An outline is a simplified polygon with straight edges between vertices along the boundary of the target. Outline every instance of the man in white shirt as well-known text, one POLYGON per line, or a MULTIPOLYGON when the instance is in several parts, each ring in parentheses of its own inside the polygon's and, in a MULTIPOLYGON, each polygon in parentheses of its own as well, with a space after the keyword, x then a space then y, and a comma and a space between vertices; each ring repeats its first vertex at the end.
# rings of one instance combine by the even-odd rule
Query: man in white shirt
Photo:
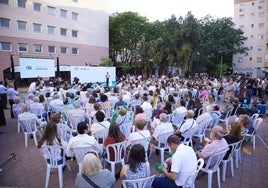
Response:
POLYGON ((159 116, 160 120, 161 123, 157 126, 153 132, 153 136, 152 134, 154 140, 158 140, 156 139, 160 136, 159 135, 166 133, 175 131, 174 130, 172 125, 169 121, 168 123, 168 119, 167 114, 163 113, 162 112, 159 116))
POLYGON ((197 125, 195 120, 193 119, 194 115, 194 111, 190 110, 189 109, 186 113, 186 119, 184 123, 182 124, 180 128, 175 131, 175 134, 179 135, 183 140, 184 138, 187 134, 188 131, 190 131, 190 129, 194 129, 197 125))
POLYGON ((92 151, 93 150, 99 153, 100 151, 101 153, 102 149, 101 147, 95 138, 95 137, 89 135, 87 134, 91 131, 90 130, 86 122, 81 122, 77 124, 78 135, 76 136, 71 138, 67 146, 66 155, 70 157, 74 157, 74 155, 75 155, 73 150, 74 148, 83 147, 92 147, 92 151))
POLYGON ((61 100, 59 95, 58 93, 54 93, 53 98, 53 99, 54 100, 50 101, 49 106, 49 110, 53 112, 59 112, 60 110, 60 108, 63 104, 64 106, 63 101, 64 100, 61 100))
POLYGON ((197 167, 197 158, 195 153, 192 147, 184 145, 181 141, 179 137, 175 135, 171 135, 167 140, 167 142, 170 148, 174 153, 171 158, 170 158, 165 162, 170 163, 169 168, 163 167, 163 171, 164 177, 156 177, 153 182, 152 186, 155 188, 176 187, 183 186, 188 176, 195 171, 196 171, 197 167))
POLYGON ((178 107, 176 109, 172 114, 172 118, 171 120, 173 125, 178 128, 181 124, 183 121, 187 110, 185 106, 185 102, 184 100, 180 100, 177 104, 178 107))
POLYGON ((46 126, 47 122, 45 121, 41 121, 41 119, 40 119, 36 116, 37 115, 32 113, 31 114, 30 109, 28 104, 23 104, 22 108, 22 112, 24 113, 19 114, 18 118, 19 122, 21 120, 25 120, 32 119, 36 120, 37 128, 40 129, 46 126))

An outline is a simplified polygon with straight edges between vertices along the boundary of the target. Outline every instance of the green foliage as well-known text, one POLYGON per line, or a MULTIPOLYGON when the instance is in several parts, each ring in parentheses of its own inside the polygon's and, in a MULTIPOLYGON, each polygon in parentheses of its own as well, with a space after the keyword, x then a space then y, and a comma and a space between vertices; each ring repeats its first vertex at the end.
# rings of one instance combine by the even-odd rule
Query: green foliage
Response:
POLYGON ((100 66, 105 66, 110 67, 114 66, 114 65, 113 61, 109 58, 103 58, 102 57, 100 66))
POLYGON ((157 21, 150 23, 146 18, 141 16, 137 13, 131 12, 125 12, 123 13, 115 13, 110 18, 110 30, 109 37, 110 45, 109 56, 116 66, 120 66, 126 72, 135 67, 141 66, 143 71, 144 75, 151 74, 154 66, 158 65, 160 74, 166 74, 170 67, 180 67, 183 73, 187 71, 193 74, 196 72, 205 72, 218 75, 220 74, 219 67, 222 59, 222 74, 227 74, 230 70, 232 63, 232 55, 237 53, 246 54, 248 49, 243 46, 246 39, 240 29, 235 29, 234 24, 231 18, 214 19, 208 16, 200 20, 196 19, 189 11, 185 17, 176 18, 173 14, 169 19, 162 22, 157 21))

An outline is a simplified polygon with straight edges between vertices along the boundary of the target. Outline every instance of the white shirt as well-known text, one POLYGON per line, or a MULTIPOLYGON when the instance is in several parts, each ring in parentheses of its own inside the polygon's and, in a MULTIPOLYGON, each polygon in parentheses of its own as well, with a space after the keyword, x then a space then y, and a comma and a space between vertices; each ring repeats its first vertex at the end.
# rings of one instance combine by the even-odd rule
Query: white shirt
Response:
POLYGON ((181 143, 177 148, 175 152, 172 157, 171 173, 172 172, 178 173, 178 176, 175 182, 177 186, 181 186, 184 185, 185 182, 187 177, 197 169, 197 158, 195 153, 193 149, 189 146, 187 146, 181 143))
POLYGON ((97 141, 93 136, 89 136, 88 134, 79 134, 76 136, 71 138, 67 146, 66 155, 70 157, 73 157, 74 155, 73 148, 82 147, 91 147, 97 152, 101 152, 102 148, 101 147, 97 141))
MULTIPOLYGON (((148 138, 148 143, 149 145, 151 135, 149 131, 147 130, 139 130, 135 132, 132 132, 127 139, 128 141, 127 146, 131 145, 131 142, 134 140, 136 140, 144 138, 148 138)), ((147 146, 144 146, 144 148, 148 148, 148 144, 147 146)))
POLYGON ((144 111, 147 110, 152 109, 152 106, 149 102, 145 101, 144 101, 141 106, 144 111))
POLYGON ((192 118, 190 119, 186 119, 186 120, 182 125, 180 128, 181 135, 184 136, 185 136, 186 132, 190 130, 191 129, 195 128, 197 126, 196 121, 192 118))
POLYGON ((169 122, 161 122, 155 129, 153 133, 153 136, 156 140, 158 137, 158 136, 165 133, 174 131, 172 124, 169 122))
POLYGON ((105 129, 109 129, 110 125, 110 122, 108 121, 104 121, 102 122, 97 122, 92 124, 91 126, 91 130, 92 134, 93 134, 100 130, 105 129))

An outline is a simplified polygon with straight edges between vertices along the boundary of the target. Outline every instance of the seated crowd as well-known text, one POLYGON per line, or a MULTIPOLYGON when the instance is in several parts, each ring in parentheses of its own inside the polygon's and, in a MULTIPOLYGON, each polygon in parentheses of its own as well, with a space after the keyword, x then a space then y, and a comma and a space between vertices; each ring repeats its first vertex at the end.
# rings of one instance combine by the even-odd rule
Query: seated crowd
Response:
MULTIPOLYGON (((139 77, 129 76, 119 82, 111 91, 100 84, 81 84, 77 83, 71 86, 57 87, 53 88, 42 86, 30 90, 23 104, 20 104, 21 98, 16 96, 12 111, 21 110, 17 120, 29 118, 36 120, 38 130, 43 134, 38 143, 38 149, 45 145, 57 145, 62 146, 66 152, 66 156, 59 155, 59 161, 64 157, 68 159, 76 157, 75 148, 89 147, 91 151, 84 155, 80 172, 77 175, 75 182, 76 187, 86 187, 89 179, 100 187, 115 187, 116 179, 120 177, 124 180, 129 180, 145 178, 152 176, 150 169, 150 157, 153 147, 157 145, 161 136, 166 133, 171 133, 166 141, 173 155, 164 161, 169 166, 162 169, 163 176, 154 178, 152 185, 154 188, 163 187, 179 187, 184 185, 186 178, 196 170, 198 158, 203 158, 206 162, 208 158, 214 154, 228 149, 230 144, 240 141, 245 134, 254 130, 254 122, 251 116, 256 113, 256 109, 245 110, 238 105, 239 99, 227 88, 223 89, 222 82, 215 85, 215 81, 205 79, 197 81, 177 78, 170 79, 165 77, 158 79, 151 79, 144 81, 139 77), (118 153, 112 149, 106 150, 107 146, 125 142, 125 150, 119 152, 125 159, 126 164, 121 166, 121 170, 113 173, 101 165, 106 160, 108 155, 111 161, 116 161, 118 153), (208 141, 202 143, 192 139, 204 129, 209 132, 210 139, 204 139, 205 133, 201 140, 208 141), (231 111, 232 121, 225 122, 226 128, 219 125, 226 118, 228 111, 231 111), (225 101, 220 101, 219 89, 224 90, 225 101), (67 137, 62 132, 63 127, 68 128, 67 137), (187 139, 191 140, 190 144, 185 144, 187 139), (37 108, 41 113, 36 114, 37 108), (209 122, 206 126, 204 122, 209 122)), ((155 153, 160 153, 156 148, 155 153)), ((229 157, 227 152, 225 158, 229 157)), ((44 152, 44 157, 48 160, 44 152)))

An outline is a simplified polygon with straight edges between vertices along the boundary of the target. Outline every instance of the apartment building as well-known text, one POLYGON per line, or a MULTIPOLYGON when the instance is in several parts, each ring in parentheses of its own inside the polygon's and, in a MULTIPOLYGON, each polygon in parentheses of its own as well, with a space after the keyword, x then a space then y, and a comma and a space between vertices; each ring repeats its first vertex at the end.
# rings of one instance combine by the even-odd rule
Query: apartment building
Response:
POLYGON ((245 46, 249 48, 248 54, 244 55, 238 54, 233 56, 233 68, 234 72, 250 74, 254 77, 264 76, 268 70, 268 24, 267 26, 268 20, 268 0, 234 0, 234 22, 237 28, 240 28, 244 33, 247 38, 245 42, 245 46))
POLYGON ((109 28, 108 0, 19 0, 0 0, 0 80, 10 77, 11 62, 13 59, 17 78, 19 75, 19 58, 45 58, 58 59, 60 66, 60 70, 64 72, 64 68, 74 65, 78 66, 93 65, 99 65, 102 58, 108 57, 108 48, 109 42, 108 38, 109 28))

